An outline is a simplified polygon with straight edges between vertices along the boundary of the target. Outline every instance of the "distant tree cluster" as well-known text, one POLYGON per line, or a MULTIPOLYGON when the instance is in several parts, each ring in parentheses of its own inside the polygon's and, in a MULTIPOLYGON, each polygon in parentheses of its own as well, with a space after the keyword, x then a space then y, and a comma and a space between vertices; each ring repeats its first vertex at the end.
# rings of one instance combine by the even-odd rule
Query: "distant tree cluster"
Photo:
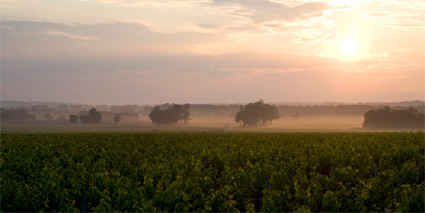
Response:
MULTIPOLYGON (((94 108, 93 108, 91 109, 90 109, 87 115, 83 115, 79 116, 81 123, 100 123, 102 119, 102 114, 99 112, 94 108)), ((71 123, 77 123, 78 119, 78 115, 72 114, 69 117, 70 124, 71 123)))
POLYGON ((155 106, 149 115, 150 120, 152 120, 152 123, 157 125, 164 124, 170 124, 179 122, 186 124, 189 119, 190 114, 189 110, 190 106, 189 104, 181 105, 175 104, 166 109, 162 110, 161 110, 159 106, 155 106))
POLYGON ((419 112, 414 107, 410 107, 407 109, 395 110, 388 106, 381 109, 372 110, 365 113, 364 116, 365 119, 363 124, 363 128, 370 129, 419 129, 424 130, 424 122, 425 120, 424 113, 419 112))
POLYGON ((35 115, 28 114, 24 109, 4 109, 2 108, 0 112, 0 117, 1 121, 32 121, 36 119, 35 115))
POLYGON ((80 117, 80 121, 83 123, 99 123, 101 121, 102 117, 101 113, 99 112, 94 108, 90 109, 88 114, 86 115, 81 115, 80 117))
POLYGON ((237 123, 241 123, 245 126, 250 126, 263 125, 267 123, 272 123, 272 120, 277 119, 279 119, 278 110, 276 106, 268 104, 264 104, 262 100, 260 100, 260 101, 252 103, 248 103, 250 104, 244 106, 240 105, 240 111, 236 114, 235 118, 235 122, 237 123))

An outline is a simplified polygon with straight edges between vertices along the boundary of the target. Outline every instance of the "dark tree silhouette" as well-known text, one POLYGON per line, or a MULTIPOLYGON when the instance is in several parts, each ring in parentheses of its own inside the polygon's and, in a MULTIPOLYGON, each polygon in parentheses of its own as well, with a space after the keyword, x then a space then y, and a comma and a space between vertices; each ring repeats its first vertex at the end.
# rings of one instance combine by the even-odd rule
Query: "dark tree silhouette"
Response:
POLYGON ((114 117, 113 121, 117 124, 118 123, 121 121, 121 116, 118 114, 117 113, 114 117))
POLYGON ((151 112, 149 113, 149 117, 153 124, 157 124, 158 125, 162 122, 163 118, 162 119, 164 113, 160 108, 159 106, 155 106, 151 112))
POLYGON ((189 119, 190 121, 190 111, 189 113, 190 106, 189 104, 181 105, 175 104, 164 110, 161 110, 159 106, 155 106, 151 112, 149 113, 149 117, 152 121, 152 123, 158 125, 163 124, 167 124, 176 123, 179 121, 182 123, 186 124, 189 119))
POLYGON ((182 106, 181 119, 180 119, 182 123, 183 121, 185 125, 189 119, 190 121, 190 113, 189 108, 190 110, 190 105, 188 104, 186 104, 182 106))
POLYGON ((77 115, 71 114, 69 117, 70 124, 71 123, 77 123, 78 117, 77 115))
POLYGON ((80 118, 81 122, 84 123, 97 123, 101 122, 102 116, 100 112, 96 111, 95 107, 94 109, 93 107, 90 111, 89 109, 89 114, 87 115, 81 115, 80 118))
POLYGON ((35 115, 31 115, 27 113, 24 109, 1 109, 0 113, 0 117, 1 121, 22 121, 35 120, 35 115))
POLYGON ((273 105, 268 104, 264 104, 262 100, 252 103, 247 104, 249 105, 242 106, 241 104, 240 109, 235 116, 235 122, 245 126, 250 126, 263 125, 268 123, 272 123, 272 120, 277 119, 279 118, 278 111, 277 107, 273 105))
POLYGON ((407 109, 402 109, 398 110, 392 109, 388 106, 381 109, 371 110, 365 113, 364 116, 365 119, 363 124, 363 128, 368 129, 415 129, 424 130, 424 125, 425 120, 424 113, 418 112, 416 108, 410 107, 407 109))

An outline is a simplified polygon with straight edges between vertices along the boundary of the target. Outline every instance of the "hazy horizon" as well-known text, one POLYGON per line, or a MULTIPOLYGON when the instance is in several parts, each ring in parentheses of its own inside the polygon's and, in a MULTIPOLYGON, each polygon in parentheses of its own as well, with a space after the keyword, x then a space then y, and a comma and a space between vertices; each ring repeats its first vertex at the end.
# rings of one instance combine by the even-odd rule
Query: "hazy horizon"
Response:
MULTIPOLYGON (((278 105, 304 106, 311 105, 317 106, 336 105, 381 105, 383 104, 408 105, 411 101, 412 103, 417 102, 425 103, 425 100, 408 100, 400 101, 382 102, 378 101, 370 102, 339 102, 337 101, 333 102, 329 101, 307 102, 285 101, 276 101, 274 102, 261 99, 254 100, 245 102, 218 102, 212 103, 191 102, 173 102, 151 103, 125 103, 121 104, 113 103, 90 103, 78 102, 56 101, 52 101, 32 100, 28 101, 22 100, 2 100, 1 104, 7 103, 7 106, 15 104, 12 103, 20 103, 22 102, 29 105, 37 105, 41 103, 44 104, 78 104, 98 106, 102 105, 115 106, 135 105, 142 106, 152 106, 170 104, 179 104, 202 105, 236 105, 252 103, 257 101, 262 100, 266 103, 278 105)), ((415 104, 411 104, 408 106, 416 106, 415 104)), ((0 108, 4 106, 0 105, 0 108)))
POLYGON ((211 104, 216 103, 247 103, 262 99, 266 102, 339 102, 343 103, 376 102, 393 102, 417 100, 425 100, 425 2, 416 0, 394 1, 291 0, 287 1, 273 0, 244 1, 240 0, 161 1, 115 0, 72 0, 66 1, 42 0, 2 0, 0 4, 1 48, 1 101, 42 101, 95 104, 140 104, 189 103, 211 104))

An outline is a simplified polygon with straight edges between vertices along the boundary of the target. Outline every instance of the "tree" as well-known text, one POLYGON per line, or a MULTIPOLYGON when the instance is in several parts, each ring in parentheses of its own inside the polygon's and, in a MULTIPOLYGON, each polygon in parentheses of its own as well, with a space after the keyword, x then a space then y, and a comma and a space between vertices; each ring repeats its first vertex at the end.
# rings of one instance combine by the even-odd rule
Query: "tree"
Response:
POLYGON ((249 103, 248 105, 242 106, 241 104, 240 109, 235 116, 235 122, 243 124, 245 126, 250 126, 263 125, 268 123, 272 123, 272 120, 277 119, 279 118, 277 106, 266 104, 261 100, 253 103, 249 103))
POLYGON ((395 110, 388 106, 386 106, 385 108, 367 111, 364 116, 363 128, 368 129, 419 129, 424 130, 424 113, 418 112, 416 108, 412 107, 405 109, 401 109, 395 110))
POLYGON ((118 114, 115 115, 113 120, 116 124, 120 122, 121 118, 122 117, 118 114))
POLYGON ((88 115, 81 115, 80 118, 81 122, 84 123, 100 123, 102 118, 102 116, 100 112, 98 112, 95 108, 91 108, 93 109, 90 109, 88 115))
POLYGON ((190 113, 189 108, 190 110, 190 106, 189 104, 185 104, 184 106, 183 104, 181 115, 181 121, 185 122, 183 123, 186 124, 189 119, 190 121, 190 113))
POLYGON ((158 126, 161 122, 162 123, 163 118, 162 118, 164 113, 163 112, 160 108, 159 106, 155 106, 149 114, 149 117, 151 121, 152 119, 152 124, 157 124, 158 126))
POLYGON ((35 120, 35 115, 31 115, 27 113, 24 109, 4 109, 2 108, 0 112, 0 119, 2 122, 5 121, 26 121, 30 120, 31 121, 35 120))
POLYGON ((71 114, 69 117, 70 124, 71 123, 77 123, 78 117, 77 115, 71 114))
POLYGON ((260 119, 263 125, 264 124, 268 122, 271 124, 273 119, 279 119, 279 113, 277 107, 273 105, 265 104, 261 107, 263 107, 263 113, 260 119))
POLYGON ((186 124, 189 119, 190 121, 190 114, 189 110, 190 106, 189 104, 181 105, 175 104, 164 110, 161 110, 159 106, 155 106, 151 112, 149 113, 149 117, 152 121, 152 123, 158 125, 163 124, 167 124, 176 123, 179 121, 182 123, 186 124))

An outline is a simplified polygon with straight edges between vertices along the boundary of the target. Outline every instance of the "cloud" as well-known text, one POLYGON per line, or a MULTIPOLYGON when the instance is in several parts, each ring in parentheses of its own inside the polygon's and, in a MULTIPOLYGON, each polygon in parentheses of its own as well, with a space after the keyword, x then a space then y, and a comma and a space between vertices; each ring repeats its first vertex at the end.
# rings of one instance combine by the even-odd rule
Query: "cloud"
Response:
POLYGON ((207 0, 157 0, 153 1, 135 0, 97 0, 97 2, 107 4, 114 4, 122 6, 135 7, 187 7, 192 7, 203 3, 210 2, 207 0))
POLYGON ((388 11, 372 11, 370 12, 366 12, 364 15, 365 18, 368 19, 377 19, 381 17, 386 17, 390 16, 391 13, 388 11))
POLYGON ((406 29, 413 28, 423 28, 425 25, 425 15, 395 15, 397 16, 392 16, 388 17, 385 19, 380 19, 381 23, 380 25, 385 27, 398 28, 398 29, 402 28, 406 29))
POLYGON ((222 7, 226 8, 226 4, 228 9, 221 12, 225 14, 247 17, 253 21, 253 22, 258 23, 275 20, 284 21, 292 21, 296 19, 300 19, 309 18, 322 15, 323 11, 333 8, 327 3, 321 2, 312 2, 303 4, 292 8, 282 3, 280 3, 269 0, 214 0, 214 3, 222 7))
MULTIPOLYGON (((416 99, 423 94, 423 64, 413 61, 411 56, 390 54, 374 60, 366 60, 347 63, 332 58, 287 54, 238 53, 215 55, 201 55, 188 52, 147 54, 130 55, 126 53, 134 48, 142 47, 155 40, 148 39, 149 29, 136 25, 123 23, 107 24, 102 26, 92 25, 84 26, 74 25, 55 32, 70 32, 99 37, 92 42, 85 42, 60 36, 50 39, 51 35, 32 32, 43 32, 47 29, 61 28, 62 24, 46 24, 50 27, 33 27, 29 34, 49 43, 40 43, 39 48, 29 57, 22 57, 23 53, 35 48, 34 41, 28 43, 29 37, 23 35, 22 31, 12 39, 6 34, 7 43, 2 40, 2 56, 1 71, 2 99, 41 100, 64 100, 68 102, 103 103, 113 104, 182 102, 197 103, 225 102, 229 103, 250 101, 254 98, 263 98, 268 101, 290 100, 295 101, 364 101, 373 96, 390 100, 409 97, 416 99), (112 39, 124 32, 137 33, 128 37, 130 43, 121 48, 104 47, 100 50, 90 47, 97 43, 102 46, 121 41, 112 39), (11 48, 11 44, 19 53, 13 58, 10 54, 11 48), (40 58, 34 56, 46 54, 44 49, 49 49, 54 53, 40 58), (345 94, 358 94, 359 98, 355 99, 345 94), (101 51, 102 53, 87 55, 87 51, 92 52, 101 51), (142 45, 134 40, 133 36, 142 40, 142 45), (134 29, 130 31, 131 27, 139 26, 139 33, 134 29), (117 30, 116 34, 111 34, 110 28, 117 30), (68 49, 70 55, 61 50, 68 49), (69 47, 63 47, 69 42, 69 47), (400 93, 397 97, 394 92, 400 93), (86 28, 77 30, 73 28, 86 28)), ((169 42, 165 40, 169 35, 154 33, 155 37, 166 36, 156 41, 169 42)), ((415 58, 423 59, 423 54, 415 58)))
POLYGON ((106 57, 118 55, 133 56, 137 55, 176 54, 189 54, 199 45, 210 44, 229 40, 225 35, 214 32, 210 33, 190 32, 168 33, 155 32, 147 26, 142 24, 122 22, 94 24, 81 24, 77 23, 71 24, 47 22, 23 21, 0 21, 1 27, 2 57, 26 57, 31 58, 60 56, 81 55, 95 57, 106 57), (53 35, 56 39, 51 39, 53 35))
MULTIPOLYGON (((1 66, 2 99, 24 99, 63 100, 71 102, 122 104, 134 103, 145 104, 172 102, 206 103, 217 102, 233 103, 250 101, 260 98, 270 101, 364 101, 374 97, 391 100, 409 98, 416 99, 423 96, 423 78, 418 78, 418 74, 422 71, 421 67, 408 68, 400 66, 396 73, 385 61, 370 60, 347 64, 329 58, 294 55, 276 54, 239 53, 216 56, 195 55, 153 56, 99 58, 71 58, 65 59, 3 60, 1 66), (353 94, 358 98, 346 95, 353 94)), ((402 65, 398 61, 393 64, 402 65)))
MULTIPOLYGON (((21 59, 4 59, 1 64, 2 76, 2 98, 8 99, 55 99, 80 102, 103 102, 108 101, 117 104, 117 98, 125 97, 124 103, 198 102, 230 102, 249 101, 253 96, 268 99, 279 100, 279 90, 284 94, 290 95, 288 87, 296 88, 300 83, 309 84, 309 89, 326 82, 326 74, 316 71, 312 66, 325 66, 333 61, 328 59, 291 55, 282 55, 247 53, 239 53, 216 56, 200 55, 168 55, 128 57, 119 56, 104 58, 73 56, 69 58, 21 59), (306 60, 312 62, 306 64, 306 60)), ((303 92, 297 91, 297 95, 303 92)))
POLYGON ((50 31, 46 33, 53 36, 63 36, 71 39, 87 41, 90 40, 96 40, 98 39, 94 37, 90 37, 84 36, 71 34, 63 32, 54 31, 50 31))
POLYGON ((425 26, 425 15, 422 13, 408 12, 410 13, 402 12, 395 13, 388 11, 372 11, 364 13, 363 18, 366 20, 376 21, 379 22, 380 26, 386 27, 397 28, 401 29, 402 28, 406 29, 413 28, 421 28, 425 26))
MULTIPOLYGON (((88 0, 74 5, 76 9, 82 5, 97 7, 98 12, 94 18, 90 7, 72 13, 79 14, 75 19, 66 19, 58 2, 56 14, 41 15, 44 10, 34 9, 32 14, 28 14, 27 19, 42 19, 58 21, 1 21, 1 82, 2 98, 25 99, 51 99, 84 102, 110 100, 113 104, 117 98, 122 98, 121 103, 136 103, 176 101, 222 101, 227 102, 250 101, 253 97, 278 100, 287 99, 313 100, 318 97, 327 100, 333 99, 332 94, 338 94, 337 101, 352 99, 346 94, 357 94, 365 98, 368 94, 394 99, 423 95, 423 74, 424 66, 423 45, 424 7, 419 4, 410 6, 403 1, 401 9, 395 6, 399 1, 370 2, 362 0, 360 5, 340 0, 341 4, 333 4, 331 0, 320 2, 268 0, 165 1, 105 0, 88 0), (368 60, 345 62, 326 57, 306 56, 317 54, 326 55, 328 46, 350 34, 350 30, 362 29, 358 36, 364 35, 365 39, 359 39, 359 46, 370 44, 367 54, 368 60), (401 89, 413 84, 410 91, 399 92, 400 96, 393 96, 401 89), (375 92, 374 87, 380 87, 384 92, 375 92), (74 21, 85 20, 85 24, 74 21), (422 55, 410 55, 417 52, 422 55)), ((8 10, 7 19, 25 14, 17 9, 8 10)), ((50 3, 44 2, 41 8, 50 3)))
POLYGON ((219 25, 213 24, 198 24, 199 27, 209 29, 215 29, 221 27, 219 25))

